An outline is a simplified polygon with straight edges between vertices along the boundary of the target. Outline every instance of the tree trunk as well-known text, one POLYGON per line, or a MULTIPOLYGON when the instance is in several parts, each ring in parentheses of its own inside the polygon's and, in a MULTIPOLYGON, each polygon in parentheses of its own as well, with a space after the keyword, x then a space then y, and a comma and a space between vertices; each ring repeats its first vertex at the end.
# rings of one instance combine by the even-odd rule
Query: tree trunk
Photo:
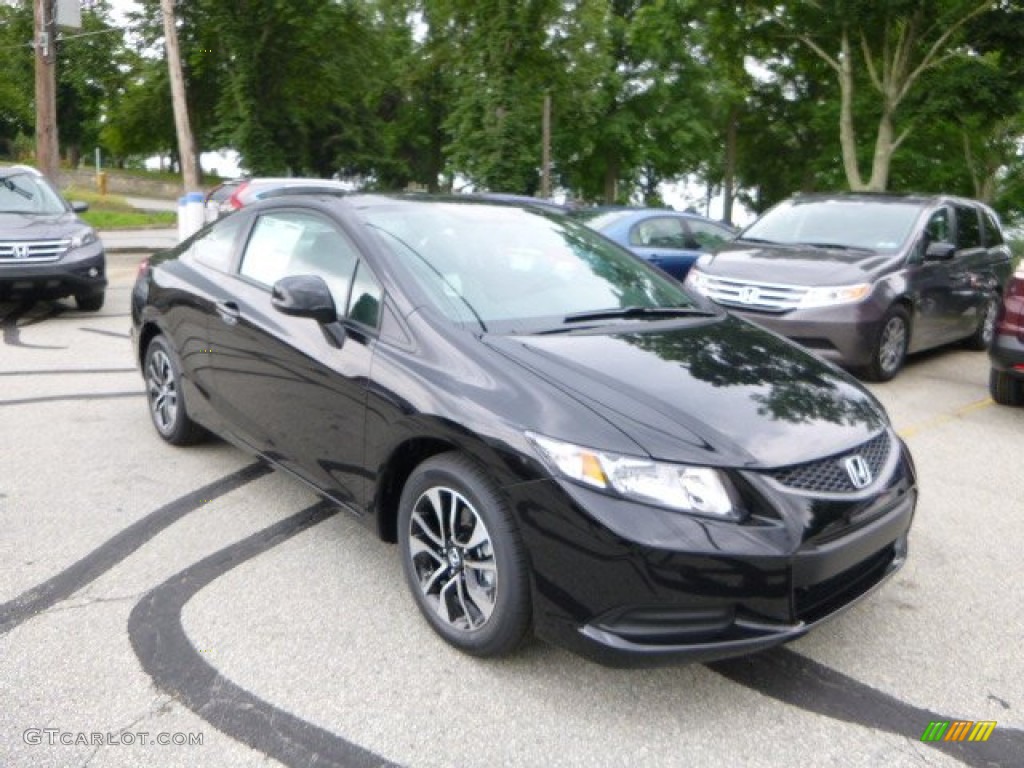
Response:
POLYGON ((735 191, 734 186, 737 161, 737 137, 739 114, 738 109, 734 106, 730 108, 726 130, 726 140, 724 164, 723 191, 723 207, 722 220, 730 224, 732 223, 732 219, 735 191))
POLYGON ((839 81, 841 96, 840 125, 840 139, 843 163, 848 185, 851 191, 860 191, 864 188, 857 157, 856 134, 853 118, 853 98, 854 82, 851 53, 848 32, 844 29, 841 40, 841 51, 839 65, 839 81))
POLYGON ((867 191, 883 192, 887 190, 891 161, 894 149, 894 130, 891 109, 886 105, 883 109, 883 113, 879 122, 874 154, 871 177, 866 187, 867 191))
POLYGON ((605 171, 604 190, 604 203, 610 205, 616 203, 617 193, 618 171, 619 165, 617 161, 609 161, 605 171))

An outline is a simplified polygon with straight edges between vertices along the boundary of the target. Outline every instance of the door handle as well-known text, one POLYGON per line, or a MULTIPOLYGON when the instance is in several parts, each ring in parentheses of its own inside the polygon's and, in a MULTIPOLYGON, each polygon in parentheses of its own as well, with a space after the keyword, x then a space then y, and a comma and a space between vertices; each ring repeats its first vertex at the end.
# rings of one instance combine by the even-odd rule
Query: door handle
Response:
POLYGON ((232 325, 236 324, 240 316, 240 309, 234 301, 216 302, 216 310, 221 319, 225 324, 232 325))

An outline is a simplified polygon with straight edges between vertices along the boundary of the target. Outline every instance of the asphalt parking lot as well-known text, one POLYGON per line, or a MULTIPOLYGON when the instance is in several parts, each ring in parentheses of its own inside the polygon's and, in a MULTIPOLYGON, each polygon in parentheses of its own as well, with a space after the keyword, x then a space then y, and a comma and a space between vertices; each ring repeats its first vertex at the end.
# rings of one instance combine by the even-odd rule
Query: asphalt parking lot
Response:
POLYGON ((107 304, 99 314, 79 313, 71 301, 0 305, 0 766, 610 766, 1019 766, 1024 765, 1024 561, 1022 456, 1024 411, 995 406, 987 397, 985 354, 953 348, 913 359, 894 382, 872 386, 917 459, 922 494, 907 566, 881 591, 806 637, 782 649, 738 660, 649 670, 609 670, 535 641, 510 660, 485 662, 463 656, 443 644, 420 618, 405 588, 395 550, 291 480, 221 442, 180 450, 162 443, 149 423, 140 376, 130 356, 128 298, 138 256, 112 256, 107 304), (995 721, 987 742, 921 741, 932 721, 995 721))

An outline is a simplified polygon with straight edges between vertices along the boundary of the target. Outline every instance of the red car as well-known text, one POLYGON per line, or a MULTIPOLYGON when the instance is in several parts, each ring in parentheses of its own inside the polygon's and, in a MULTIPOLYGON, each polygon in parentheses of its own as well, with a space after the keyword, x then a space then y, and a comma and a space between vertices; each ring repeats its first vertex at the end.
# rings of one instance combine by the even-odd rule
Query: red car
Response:
POLYGON ((1024 265, 1019 265, 1007 285, 1002 306, 997 317, 994 339, 990 348, 991 369, 989 386, 992 398, 998 403, 1006 405, 1024 405, 1024 265))

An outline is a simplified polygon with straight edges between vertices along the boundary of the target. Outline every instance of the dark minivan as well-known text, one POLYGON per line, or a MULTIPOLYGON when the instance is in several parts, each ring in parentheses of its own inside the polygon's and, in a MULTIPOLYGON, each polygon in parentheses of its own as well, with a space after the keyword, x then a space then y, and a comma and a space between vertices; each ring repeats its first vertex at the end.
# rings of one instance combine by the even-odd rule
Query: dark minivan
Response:
POLYGON ((985 349, 991 342, 1002 291, 1011 272, 1011 255, 995 213, 983 203, 956 197, 857 193, 798 196, 774 207, 712 255, 701 258, 689 274, 687 285, 714 301, 870 379, 880 381, 891 379, 901 369, 907 354, 962 340, 975 349, 985 349))

